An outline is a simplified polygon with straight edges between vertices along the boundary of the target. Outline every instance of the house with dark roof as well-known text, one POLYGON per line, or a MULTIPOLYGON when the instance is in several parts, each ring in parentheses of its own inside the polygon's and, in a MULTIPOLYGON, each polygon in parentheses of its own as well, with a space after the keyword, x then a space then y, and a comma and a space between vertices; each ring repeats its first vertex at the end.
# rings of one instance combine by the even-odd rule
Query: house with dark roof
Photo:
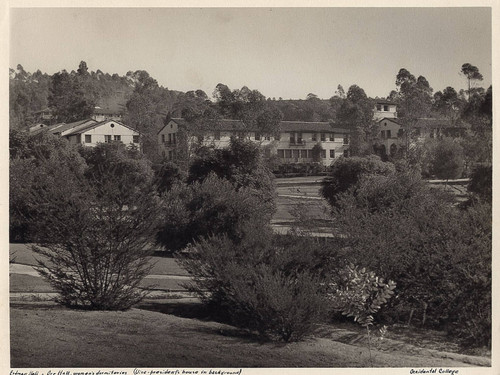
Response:
POLYGON ((60 123, 48 126, 46 125, 37 125, 30 129, 30 133, 34 134, 42 132, 47 132, 51 134, 63 137, 69 140, 70 144, 79 144, 92 147, 100 143, 108 143, 118 141, 128 145, 133 145, 140 148, 140 133, 128 126, 116 120, 111 120, 97 121, 93 119, 85 119, 70 123, 60 123))
POLYGON ((168 160, 174 160, 179 147, 186 147, 179 145, 179 132, 188 132, 188 147, 195 144, 218 148, 223 148, 229 145, 231 137, 245 138, 259 144, 267 156, 275 155, 283 163, 305 163, 313 161, 313 149, 316 144, 321 146, 320 158, 322 165, 330 165, 333 160, 341 156, 349 156, 349 130, 337 127, 328 122, 281 121, 276 132, 272 134, 264 133, 238 120, 221 119, 208 124, 204 124, 195 132, 189 131, 190 125, 184 118, 173 118, 161 128, 158 134, 158 142, 161 155, 168 160))
POLYGON ((134 145, 138 147, 140 146, 140 133, 128 126, 116 120, 108 120, 100 121, 90 120, 74 127, 70 130, 66 131, 61 135, 68 139, 71 144, 81 144, 87 146, 94 146, 100 143, 122 142, 126 145, 134 145))

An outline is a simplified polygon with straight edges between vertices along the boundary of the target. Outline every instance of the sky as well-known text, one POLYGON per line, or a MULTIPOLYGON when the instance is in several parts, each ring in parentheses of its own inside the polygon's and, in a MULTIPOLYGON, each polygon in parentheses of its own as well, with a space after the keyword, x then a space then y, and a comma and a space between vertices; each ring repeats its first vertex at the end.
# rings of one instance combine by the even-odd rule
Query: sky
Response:
POLYGON ((218 83, 225 84, 233 90, 244 86, 258 90, 268 98, 305 99, 310 92, 323 99, 332 97, 340 83, 346 91, 353 84, 360 85, 370 97, 386 97, 395 87, 395 79, 400 68, 405 68, 416 76, 424 75, 435 92, 451 86, 458 90, 466 87, 466 81, 459 71, 464 62, 478 67, 485 79, 479 85, 487 88, 492 82, 491 8, 475 8, 456 7, 452 8, 123 8, 10 8, 10 47, 9 66, 14 69, 20 63, 28 72, 40 71, 50 74, 63 70, 77 70, 80 61, 86 61, 89 70, 124 75, 129 71, 145 70, 163 86, 173 90, 185 91, 202 89, 210 96, 218 83))

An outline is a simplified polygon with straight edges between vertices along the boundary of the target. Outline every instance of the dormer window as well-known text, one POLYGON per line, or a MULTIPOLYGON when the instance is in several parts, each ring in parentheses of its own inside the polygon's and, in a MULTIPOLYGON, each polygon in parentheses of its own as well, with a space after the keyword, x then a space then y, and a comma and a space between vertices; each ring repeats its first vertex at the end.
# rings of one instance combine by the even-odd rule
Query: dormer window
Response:
POLYGON ((384 111, 389 111, 389 106, 388 105, 384 105, 384 111))
POLYGON ((377 107, 377 111, 381 111, 382 110, 382 106, 379 104, 377 104, 376 109, 377 107))

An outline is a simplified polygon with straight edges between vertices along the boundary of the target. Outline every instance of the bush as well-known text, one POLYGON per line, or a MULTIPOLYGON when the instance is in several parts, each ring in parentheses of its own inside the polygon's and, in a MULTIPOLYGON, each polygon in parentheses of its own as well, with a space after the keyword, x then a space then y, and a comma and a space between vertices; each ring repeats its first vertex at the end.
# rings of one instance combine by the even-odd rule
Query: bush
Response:
MULTIPOLYGON (((10 242, 28 242, 32 240, 31 226, 39 203, 32 201, 30 195, 34 190, 39 189, 50 180, 54 171, 60 168, 68 173, 68 181, 72 180, 71 176, 82 175, 86 167, 85 160, 81 157, 76 148, 72 147, 66 140, 44 133, 33 135, 29 135, 12 130, 10 134, 10 150, 11 156, 9 170, 9 224, 10 242)), ((62 177, 57 181, 51 183, 60 183, 66 179, 62 177)))
POLYGON ((372 156, 364 158, 360 157, 344 158, 339 158, 332 164, 330 174, 322 181, 322 186, 320 191, 322 196, 327 200, 332 207, 336 207, 339 195, 351 189, 354 195, 356 186, 362 177, 373 175, 381 175, 385 176, 395 173, 394 164, 382 162, 378 156, 372 156))
POLYGON ((176 184, 162 196, 163 208, 162 224, 156 238, 158 244, 171 251, 181 250, 187 245, 203 237, 213 234, 225 234, 232 240, 237 242, 244 236, 244 228, 251 223, 259 228, 268 224, 271 217, 272 209, 262 201, 253 189, 243 187, 238 190, 227 180, 211 175, 201 182, 197 182, 190 185, 176 184))
POLYGON ((357 188, 356 195, 345 193, 338 199, 338 208, 335 212, 336 222, 347 243, 345 255, 349 261, 371 269, 384 278, 394 280, 398 286, 397 295, 381 313, 394 320, 404 318, 406 322, 417 317, 421 323, 437 327, 445 327, 450 332, 461 332, 477 345, 486 345, 491 338, 488 306, 491 306, 491 210, 481 205, 472 206, 465 211, 453 206, 447 195, 430 189, 418 176, 410 173, 398 173, 391 176, 379 176, 362 179, 357 188), (461 331, 465 324, 470 328, 468 333, 461 331))
POLYGON ((433 152, 431 164, 431 173, 441 179, 453 179, 461 177, 464 166, 463 149, 460 145, 449 138, 445 138, 438 141, 435 146, 433 152))
POLYGON ((270 230, 255 230, 249 227, 243 240, 236 244, 226 236, 213 236, 199 241, 195 246, 193 252, 180 258, 181 263, 194 277, 194 282, 189 288, 198 294, 204 302, 227 313, 232 323, 251 330, 255 330, 268 338, 286 341, 296 341, 311 333, 325 312, 323 275, 328 269, 329 259, 333 259, 327 250, 298 237, 296 241, 289 238, 274 241, 270 230))
POLYGON ((148 166, 134 160, 121 160, 116 164, 112 156, 116 156, 115 146, 103 145, 88 151, 94 157, 110 155, 110 160, 105 156, 93 171, 92 166, 83 173, 51 159, 41 163, 44 173, 37 176, 36 181, 28 196, 29 202, 33 209, 30 223, 33 228, 33 234, 36 244, 34 251, 43 256, 39 262, 38 271, 54 288, 59 294, 58 301, 66 306, 104 310, 118 310, 127 309, 144 297, 147 292, 140 288, 140 282, 147 274, 150 267, 148 262, 149 254, 145 249, 156 230, 156 223, 158 202, 154 188, 146 182, 152 175, 152 170, 142 169, 148 166), (125 165, 141 167, 129 170, 125 165))
POLYGON ((470 176, 470 181, 468 186, 468 190, 484 201, 491 202, 492 196, 492 165, 486 166, 479 165, 475 167, 470 176))
POLYGON ((264 206, 270 210, 270 214, 274 213, 275 207, 275 190, 272 172, 265 165, 259 147, 251 141, 231 138, 230 144, 228 148, 220 149, 203 149, 196 160, 194 160, 189 169, 188 183, 201 182, 212 174, 214 174, 232 183, 236 190, 243 188, 249 188, 253 190, 254 195, 258 196, 264 206))

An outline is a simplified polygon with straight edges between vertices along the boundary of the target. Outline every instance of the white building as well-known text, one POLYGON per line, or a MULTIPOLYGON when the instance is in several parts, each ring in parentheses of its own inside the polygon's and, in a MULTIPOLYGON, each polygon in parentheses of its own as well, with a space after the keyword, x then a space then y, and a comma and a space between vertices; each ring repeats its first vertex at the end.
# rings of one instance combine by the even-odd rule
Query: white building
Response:
MULTIPOLYGON (((279 131, 274 134, 266 134, 254 129, 248 129, 243 122, 236 120, 227 120, 223 119, 217 121, 206 130, 188 133, 188 148, 195 143, 216 148, 223 148, 229 146, 231 137, 245 138, 259 144, 267 155, 276 155, 282 163, 307 163, 313 161, 313 148, 317 145, 321 146, 320 157, 321 163, 327 167, 336 158, 349 155, 349 130, 334 127, 328 122, 281 121, 279 125, 279 131)), ((161 155, 169 160, 174 160, 178 147, 182 147, 179 143, 179 131, 185 131, 190 127, 186 120, 179 118, 173 118, 158 133, 158 142, 161 155)))

